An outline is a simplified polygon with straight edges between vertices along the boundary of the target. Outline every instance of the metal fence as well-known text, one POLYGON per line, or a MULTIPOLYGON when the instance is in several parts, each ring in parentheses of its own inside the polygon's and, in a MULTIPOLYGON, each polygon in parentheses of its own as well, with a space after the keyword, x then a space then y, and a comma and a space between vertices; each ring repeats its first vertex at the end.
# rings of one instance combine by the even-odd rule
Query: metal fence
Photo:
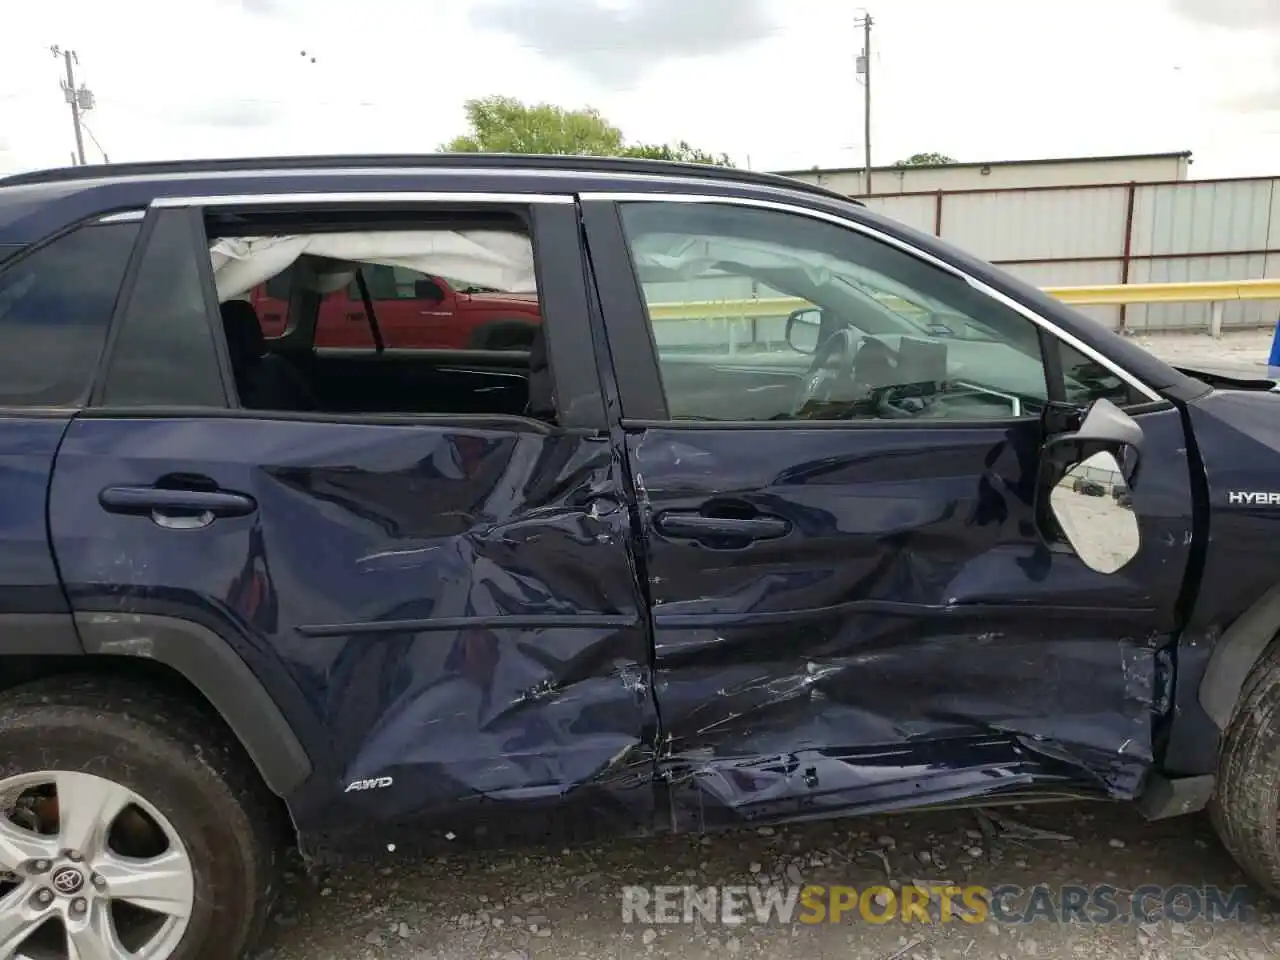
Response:
MULTIPOLYGON (((1280 178, 1243 179, 951 191, 877 195, 862 198, 868 207, 925 232, 932 233, 1041 287, 1132 283, 1192 282, 1280 278, 1280 178)), ((1089 306, 1081 309, 1114 328, 1135 333, 1209 329, 1212 309, 1210 303, 1154 303, 1089 306)), ((1220 307, 1222 329, 1271 327, 1276 324, 1280 301, 1235 301, 1220 307)))

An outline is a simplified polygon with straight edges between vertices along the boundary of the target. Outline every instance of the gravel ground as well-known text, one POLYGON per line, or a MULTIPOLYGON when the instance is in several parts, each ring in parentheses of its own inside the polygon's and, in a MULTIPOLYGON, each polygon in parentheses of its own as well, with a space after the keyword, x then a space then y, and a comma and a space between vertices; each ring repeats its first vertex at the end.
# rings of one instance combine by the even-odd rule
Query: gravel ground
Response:
POLYGON ((1180 334, 1145 336, 1133 336, 1133 341, 1169 362, 1177 363, 1202 362, 1226 362, 1234 364, 1246 363, 1258 366, 1260 374, 1264 371, 1273 337, 1272 330, 1229 331, 1219 341, 1202 334, 1180 334))
MULTIPOLYGON (((497 960, 593 960, 610 957, 734 958, 924 960, 943 958, 1024 958, 1264 960, 1280 955, 1280 906, 1256 895, 1244 919, 1136 918, 1129 913, 1132 892, 1145 885, 1234 888, 1245 882, 1200 815, 1148 825, 1126 805, 1090 804, 1015 808, 988 819, 972 811, 907 814, 699 837, 672 837, 589 846, 506 850, 463 849, 414 858, 398 855, 310 875, 295 869, 260 956, 264 960, 450 960, 476 957, 497 960), (848 885, 859 888, 945 881, 964 886, 1108 885, 1117 889, 1118 921, 1100 924, 953 919, 943 923, 935 904, 930 922, 868 923, 855 913, 839 923, 768 922, 675 924, 623 922, 624 885, 848 885)), ((1136 341, 1166 358, 1263 363, 1270 344, 1270 332, 1229 334, 1216 342, 1204 336, 1144 337, 1136 341)))
MULTIPOLYGON (((413 859, 391 856, 377 864, 356 864, 310 878, 296 874, 264 949, 270 960, 456 960, 464 958, 584 960, 638 955, 687 958, 775 957, 802 960, 832 957, 910 960, 946 958, 1100 958, 1262 960, 1280 955, 1280 920, 1272 903, 1255 895, 1243 919, 1135 918, 1128 908, 1132 892, 1146 885, 1234 888, 1246 883, 1199 815, 1148 825, 1127 805, 1093 804, 1016 808, 999 814, 1010 827, 1043 827, 1067 839, 1029 839, 984 835, 985 822, 974 811, 909 814, 697 837, 615 842, 590 847, 461 852, 413 859), (855 913, 840 923, 694 924, 623 923, 622 888, 627 885, 754 885, 774 882, 854 886, 860 891, 874 885, 950 883, 1001 886, 1109 885, 1116 888, 1120 919, 1110 924, 969 922, 955 917, 944 923, 935 907, 930 922, 867 923, 855 913)), ((1160 896, 1142 901, 1159 910, 1160 896)))

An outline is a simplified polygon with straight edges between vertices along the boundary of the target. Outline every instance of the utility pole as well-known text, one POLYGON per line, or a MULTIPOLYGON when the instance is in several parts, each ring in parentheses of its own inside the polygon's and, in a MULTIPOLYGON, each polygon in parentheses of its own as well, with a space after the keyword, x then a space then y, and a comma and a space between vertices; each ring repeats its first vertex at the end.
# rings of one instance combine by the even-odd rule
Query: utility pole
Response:
POLYGON ((863 53, 857 59, 856 73, 861 77, 864 88, 864 132, 865 154, 864 177, 864 194, 869 195, 872 191, 871 127, 871 34, 873 19, 869 12, 864 12, 855 25, 863 27, 864 39, 863 53))
POLYGON ((94 107, 93 93, 83 84, 77 87, 74 74, 74 65, 78 63, 78 57, 74 50, 62 50, 59 46, 55 45, 50 48, 54 57, 64 59, 66 75, 62 83, 64 97, 71 110, 76 146, 76 153, 72 159, 80 165, 86 165, 81 115, 94 107))

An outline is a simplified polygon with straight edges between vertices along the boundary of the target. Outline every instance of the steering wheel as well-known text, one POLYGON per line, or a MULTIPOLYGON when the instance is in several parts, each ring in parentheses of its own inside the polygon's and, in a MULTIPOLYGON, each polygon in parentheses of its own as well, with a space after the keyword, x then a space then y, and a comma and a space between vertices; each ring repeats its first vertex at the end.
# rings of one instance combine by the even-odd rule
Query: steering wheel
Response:
POLYGON ((854 360, 857 348, 854 332, 847 327, 834 332, 816 351, 793 408, 793 415, 800 415, 810 403, 824 403, 830 401, 839 387, 841 395, 848 395, 852 392, 854 360))

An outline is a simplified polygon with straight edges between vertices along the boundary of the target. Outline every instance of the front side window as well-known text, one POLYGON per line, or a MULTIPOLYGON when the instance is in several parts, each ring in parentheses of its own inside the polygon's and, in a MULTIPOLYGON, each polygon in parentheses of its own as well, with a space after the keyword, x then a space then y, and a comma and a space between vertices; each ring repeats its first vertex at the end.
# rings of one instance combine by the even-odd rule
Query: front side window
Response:
POLYGON ((754 421, 947 419, 956 420, 1006 419, 1039 416, 1048 397, 1038 329, 1030 320, 980 293, 958 277, 894 247, 844 227, 796 214, 727 204, 640 202, 622 205, 624 227, 647 308, 669 412, 673 419, 754 421))
POLYGON ((1061 342, 1059 349, 1063 373, 1065 401, 1083 408, 1095 400, 1106 399, 1120 407, 1146 402, 1146 398, 1142 396, 1111 370, 1067 344, 1061 342))
POLYGON ((5 347, 0 352, 0 406, 75 406, 85 401, 105 341, 111 316, 139 227, 136 222, 83 226, 31 253, 7 263, 0 277, 0 331, 5 347))

